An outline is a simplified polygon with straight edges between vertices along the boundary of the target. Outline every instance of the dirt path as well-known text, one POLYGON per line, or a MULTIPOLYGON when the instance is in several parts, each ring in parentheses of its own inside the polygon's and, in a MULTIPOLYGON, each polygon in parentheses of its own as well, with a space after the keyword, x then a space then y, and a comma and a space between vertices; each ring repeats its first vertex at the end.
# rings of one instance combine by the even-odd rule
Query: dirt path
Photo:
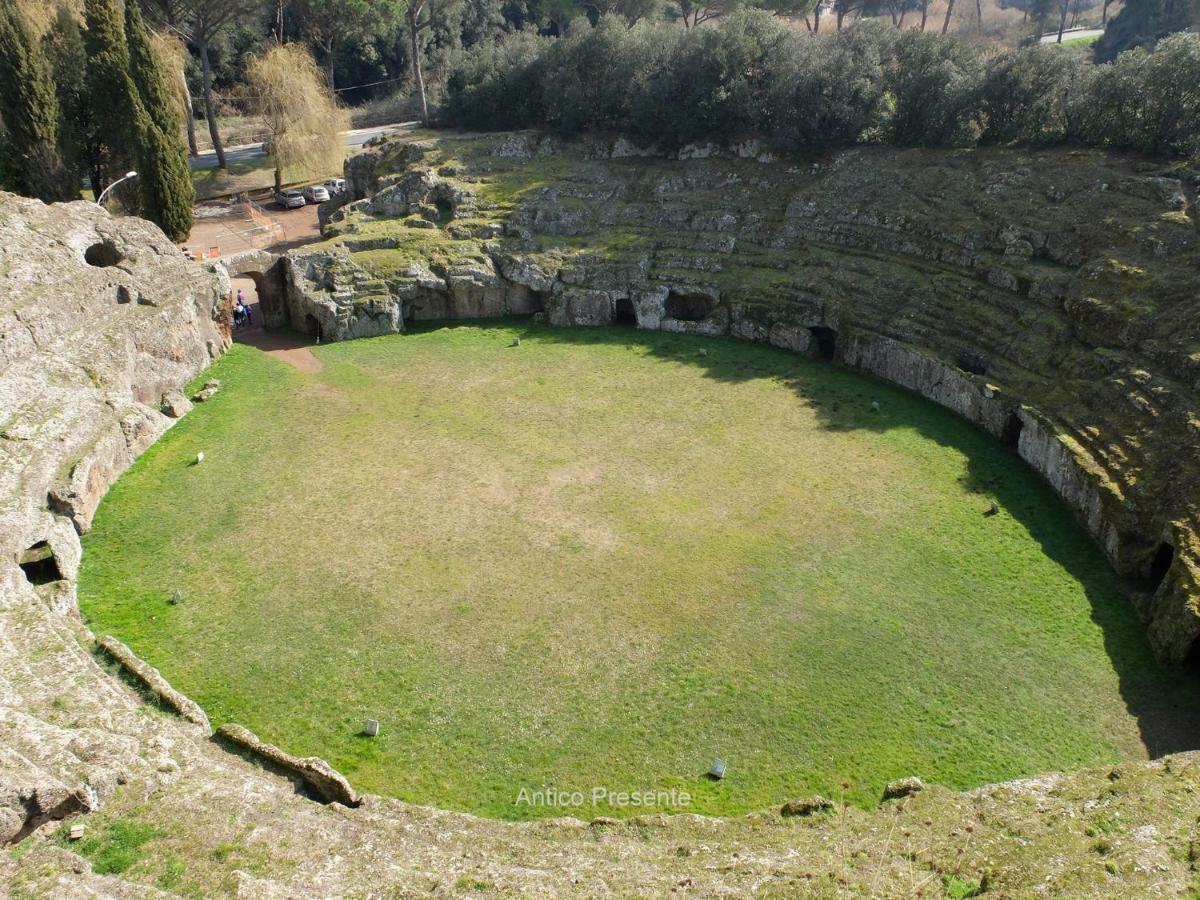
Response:
POLYGON ((311 338, 286 328, 267 330, 262 327, 262 318, 254 281, 249 278, 233 278, 234 291, 241 290, 251 309, 252 325, 234 331, 233 337, 235 341, 253 346, 291 365, 303 373, 314 374, 323 370, 323 363, 311 351, 311 338))

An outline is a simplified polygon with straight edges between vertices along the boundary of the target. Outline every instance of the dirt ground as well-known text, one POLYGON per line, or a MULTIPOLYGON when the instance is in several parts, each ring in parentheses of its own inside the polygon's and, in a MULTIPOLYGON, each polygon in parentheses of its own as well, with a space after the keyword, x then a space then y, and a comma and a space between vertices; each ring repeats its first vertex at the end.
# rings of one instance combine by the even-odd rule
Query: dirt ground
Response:
MULTIPOLYGON (((216 259, 248 249, 263 249, 275 252, 282 252, 320 239, 316 205, 309 205, 297 210, 285 210, 269 205, 253 205, 230 202, 201 203, 196 207, 194 226, 187 242, 181 245, 188 254, 205 260, 216 259)), ((232 278, 235 291, 240 290, 251 309, 251 324, 234 331, 234 340, 251 345, 294 366, 301 372, 312 373, 321 371, 322 364, 309 348, 310 338, 288 329, 264 329, 256 287, 251 277, 232 278)))
POLYGON ((323 365, 311 350, 312 339, 289 328, 273 329, 269 330, 264 328, 256 287, 253 279, 246 277, 232 278, 235 291, 240 290, 251 309, 251 323, 235 330, 233 336, 235 341, 253 346, 276 358, 283 360, 302 372, 311 374, 322 371, 323 365))
POLYGON ((306 244, 320 239, 316 205, 310 205, 294 210, 284 210, 267 205, 250 208, 246 205, 222 202, 201 204, 196 207, 194 225, 188 240, 180 245, 192 255, 202 252, 206 260, 248 249, 265 249, 278 252, 306 244))

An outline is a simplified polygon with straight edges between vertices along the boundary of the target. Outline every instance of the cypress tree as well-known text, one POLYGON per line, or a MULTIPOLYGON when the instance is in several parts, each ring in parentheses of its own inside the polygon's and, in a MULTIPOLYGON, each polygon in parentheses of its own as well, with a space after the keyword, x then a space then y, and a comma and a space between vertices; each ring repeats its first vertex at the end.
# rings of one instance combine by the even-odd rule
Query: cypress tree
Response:
MULTIPOLYGON (((88 61, 87 86, 91 117, 96 123, 98 137, 102 144, 106 180, 111 181, 114 174, 126 171, 137 157, 136 149, 140 143, 144 113, 130 73, 130 56, 125 33, 121 0, 85 0, 85 14, 87 28, 84 39, 88 61)), ((133 212, 138 212, 139 191, 122 192, 122 201, 133 212)))
POLYGON ((137 3, 125 2, 125 31, 130 57, 130 74, 143 110, 138 149, 144 215, 157 223, 170 238, 177 241, 186 239, 192 227, 192 210, 195 198, 186 148, 182 138, 179 109, 167 81, 165 66, 152 44, 137 3))
POLYGON ((95 123, 91 115, 86 86, 87 62, 82 34, 74 15, 64 3, 60 1, 54 25, 44 38, 44 52, 50 66, 56 88, 59 110, 58 140, 63 159, 73 172, 88 172, 96 196, 102 188, 101 148, 95 123))
POLYGON ((59 111, 53 80, 39 42, 15 4, 4 0, 0 5, 0 115, 7 129, 8 177, 19 192, 48 201, 78 198, 78 188, 72 186, 70 173, 64 168, 57 144, 59 111))

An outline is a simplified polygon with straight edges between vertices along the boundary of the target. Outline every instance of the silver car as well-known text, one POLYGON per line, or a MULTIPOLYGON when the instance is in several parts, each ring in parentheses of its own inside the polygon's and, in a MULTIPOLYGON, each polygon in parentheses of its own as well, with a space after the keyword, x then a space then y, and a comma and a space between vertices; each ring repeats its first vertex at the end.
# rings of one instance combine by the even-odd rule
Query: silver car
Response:
POLYGON ((330 193, 324 185, 313 185, 304 189, 304 198, 311 203, 320 203, 330 200, 330 193))
POLYGON ((279 192, 276 196, 276 200, 279 205, 286 209, 303 208, 306 204, 304 196, 300 191, 294 190, 287 190, 279 192))
POLYGON ((344 178, 333 178, 325 182, 324 186, 328 191, 331 197, 332 196, 346 192, 346 182, 344 178))

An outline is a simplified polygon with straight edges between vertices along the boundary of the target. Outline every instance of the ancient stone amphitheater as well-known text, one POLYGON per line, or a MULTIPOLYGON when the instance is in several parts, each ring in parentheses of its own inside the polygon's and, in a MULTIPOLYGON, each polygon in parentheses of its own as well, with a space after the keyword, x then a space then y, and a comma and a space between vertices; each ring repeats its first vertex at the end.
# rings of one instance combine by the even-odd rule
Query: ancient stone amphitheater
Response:
POLYGON ((1192 753, 954 793, 934 785, 886 799, 874 810, 801 803, 744 817, 645 816, 626 821, 503 823, 361 795, 318 760, 296 760, 232 728, 214 739, 203 713, 115 643, 101 648, 79 619, 75 598, 80 539, 108 486, 192 404, 183 392, 229 345, 229 274, 253 273, 269 320, 335 340, 403 330, 406 320, 536 314, 559 326, 617 323, 762 341, 859 369, 930 397, 1004 440, 1063 497, 1124 579, 1157 653, 1174 666, 1195 663, 1200 623, 1200 260, 1195 174, 1089 152, 855 150, 814 166, 777 161, 754 145, 688 148, 673 159, 618 139, 562 145, 536 134, 442 137, 381 144, 347 163, 351 201, 323 208, 329 241, 278 258, 257 254, 203 268, 187 260, 154 226, 79 203, 50 206, 0 193, 0 842, 0 882, 15 896, 169 896, 173 881, 93 872, 63 827, 87 823, 111 807, 150 809, 179 864, 210 892, 255 896, 383 896, 437 893, 888 895, 1173 895, 1194 888, 1200 767, 1192 753))

